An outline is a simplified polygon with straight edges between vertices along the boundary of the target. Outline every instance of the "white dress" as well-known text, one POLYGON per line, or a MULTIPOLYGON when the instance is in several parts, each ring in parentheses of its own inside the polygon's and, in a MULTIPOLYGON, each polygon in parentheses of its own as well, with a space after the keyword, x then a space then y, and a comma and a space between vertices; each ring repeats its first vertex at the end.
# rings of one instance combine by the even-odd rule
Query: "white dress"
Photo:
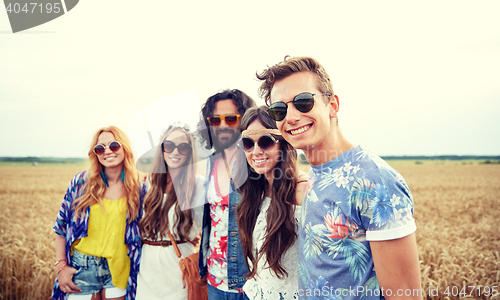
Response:
MULTIPOLYGON (((182 276, 179 264, 179 260, 172 245, 167 247, 143 244, 141 255, 140 269, 138 274, 137 283, 136 299, 140 300, 169 299, 167 300, 187 299, 187 289, 182 288, 183 285, 181 280, 182 276)), ((192 215, 194 223, 188 236, 190 240, 194 239, 201 231, 203 210, 203 206, 197 206, 192 209, 192 215)), ((203 176, 197 175, 195 183, 195 191, 192 197, 196 197, 195 203, 199 203, 203 204, 205 193, 203 176)), ((173 205, 169 210, 168 214, 170 231, 177 241, 178 238, 176 226, 172 227, 175 223, 175 210, 173 205)), ((177 244, 183 258, 197 251, 191 243, 187 243, 177 244)), ((170 240, 167 235, 163 240, 170 240)), ((165 193, 163 202, 167 198, 165 193)))
MULTIPOLYGON (((282 264, 289 276, 282 279, 278 278, 271 269, 267 268, 267 263, 264 254, 258 262, 257 267, 257 272, 254 278, 247 280, 243 288, 244 292, 251 300, 260 299, 272 300, 274 299, 279 300, 298 299, 298 239, 295 242, 282 257, 282 264)), ((267 213, 270 203, 270 198, 266 197, 262 203, 260 212, 257 219, 253 234, 252 244, 254 251, 254 257, 257 257, 257 249, 260 249, 265 239, 267 213)), ((295 222, 298 224, 301 206, 295 206, 295 222)))

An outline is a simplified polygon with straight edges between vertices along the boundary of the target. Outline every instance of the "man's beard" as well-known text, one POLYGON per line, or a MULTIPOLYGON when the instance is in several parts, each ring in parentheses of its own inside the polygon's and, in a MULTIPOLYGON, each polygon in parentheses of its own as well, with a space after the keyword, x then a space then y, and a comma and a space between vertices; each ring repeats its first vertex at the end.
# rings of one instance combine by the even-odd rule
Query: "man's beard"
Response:
POLYGON ((214 129, 213 132, 214 133, 212 138, 214 145, 215 150, 220 151, 229 148, 235 144, 239 139, 241 134, 240 133, 237 129, 229 128, 224 128, 222 129, 214 129), (219 133, 221 133, 224 135, 221 137, 219 137, 219 133))

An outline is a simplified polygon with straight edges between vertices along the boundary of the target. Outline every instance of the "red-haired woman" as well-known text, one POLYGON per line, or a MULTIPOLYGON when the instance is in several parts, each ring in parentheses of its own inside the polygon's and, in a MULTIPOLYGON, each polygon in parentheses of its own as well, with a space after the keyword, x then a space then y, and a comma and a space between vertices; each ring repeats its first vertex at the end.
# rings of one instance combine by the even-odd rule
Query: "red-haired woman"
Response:
POLYGON ((98 129, 92 140, 89 155, 90 166, 88 171, 77 174, 70 183, 54 226, 55 234, 56 269, 57 275, 51 299, 124 299, 131 300, 135 298, 137 274, 139 270, 141 240, 138 222, 142 213, 142 200, 146 192, 146 187, 140 183, 138 172, 135 167, 130 141, 122 131, 115 126, 98 129))

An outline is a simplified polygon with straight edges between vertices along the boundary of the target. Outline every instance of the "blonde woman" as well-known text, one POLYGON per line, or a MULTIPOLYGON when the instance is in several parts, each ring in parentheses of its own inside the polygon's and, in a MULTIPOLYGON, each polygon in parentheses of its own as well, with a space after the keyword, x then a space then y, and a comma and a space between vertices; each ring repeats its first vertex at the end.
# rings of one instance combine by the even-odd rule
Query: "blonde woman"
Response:
POLYGON ((138 277, 137 299, 151 300, 158 299, 187 299, 187 289, 183 288, 182 276, 179 264, 179 259, 176 254, 167 231, 168 229, 176 242, 183 258, 195 252, 195 246, 200 229, 203 211, 201 206, 204 202, 204 179, 201 175, 196 176, 194 140, 186 125, 178 123, 169 127, 162 137, 153 162, 153 171, 149 178, 150 187, 144 201, 144 216, 140 223, 141 232, 143 240, 141 263, 140 271, 138 277))
POLYGON ((54 226, 55 234, 56 269, 57 275, 51 299, 124 299, 131 300, 135 298, 137 273, 139 269, 140 253, 140 235, 138 223, 142 213, 142 200, 147 190, 139 181, 139 174, 136 170, 129 140, 121 130, 113 126, 98 129, 92 140, 89 155, 90 166, 88 171, 77 174, 70 183, 54 226))

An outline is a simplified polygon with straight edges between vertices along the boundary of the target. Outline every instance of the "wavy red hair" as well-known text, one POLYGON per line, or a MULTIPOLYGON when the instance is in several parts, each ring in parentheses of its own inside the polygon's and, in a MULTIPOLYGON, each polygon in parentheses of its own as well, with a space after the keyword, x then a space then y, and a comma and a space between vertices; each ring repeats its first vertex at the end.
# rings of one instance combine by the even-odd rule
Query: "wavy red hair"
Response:
POLYGON ((123 197, 124 195, 127 199, 127 207, 128 221, 130 222, 136 219, 140 208, 140 187, 139 174, 136 168, 130 141, 123 131, 114 126, 110 126, 101 128, 96 132, 92 139, 88 153, 90 166, 87 172, 87 180, 85 186, 85 192, 83 196, 75 200, 75 218, 79 218, 86 209, 93 204, 98 203, 104 211, 102 200, 106 187, 101 175, 101 171, 104 171, 104 167, 99 161, 93 150, 101 133, 106 132, 112 133, 117 141, 122 145, 124 151, 123 170, 125 174, 123 197))

